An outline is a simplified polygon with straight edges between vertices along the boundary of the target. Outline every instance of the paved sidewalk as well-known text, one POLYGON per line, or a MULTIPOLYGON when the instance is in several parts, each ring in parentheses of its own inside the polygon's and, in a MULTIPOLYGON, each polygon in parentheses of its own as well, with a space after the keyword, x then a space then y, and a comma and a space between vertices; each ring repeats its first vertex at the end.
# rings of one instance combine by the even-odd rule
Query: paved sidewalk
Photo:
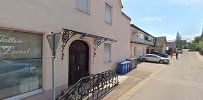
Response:
POLYGON ((111 99, 109 96, 108 100, 113 100, 117 99, 118 100, 203 100, 203 65, 203 57, 201 56, 196 52, 187 52, 185 49, 182 55, 181 53, 178 60, 174 59, 173 59, 171 64, 166 67, 160 69, 155 72, 154 72, 143 80, 141 81, 135 86, 130 89, 125 93, 124 93, 118 97, 115 97, 117 95, 116 91, 113 96, 115 98, 111 99))
POLYGON ((122 98, 124 98, 129 94, 130 90, 134 90, 132 91, 136 92, 134 91, 138 89, 134 89, 137 88, 141 87, 140 83, 141 84, 143 84, 142 81, 143 81, 147 78, 149 77, 154 73, 155 73, 160 70, 166 67, 164 66, 168 66, 166 65, 157 64, 153 63, 142 63, 137 66, 139 67, 133 70, 127 74, 122 76, 119 76, 119 85, 111 92, 105 97, 104 96, 103 100, 115 100, 119 99, 122 100, 122 98))

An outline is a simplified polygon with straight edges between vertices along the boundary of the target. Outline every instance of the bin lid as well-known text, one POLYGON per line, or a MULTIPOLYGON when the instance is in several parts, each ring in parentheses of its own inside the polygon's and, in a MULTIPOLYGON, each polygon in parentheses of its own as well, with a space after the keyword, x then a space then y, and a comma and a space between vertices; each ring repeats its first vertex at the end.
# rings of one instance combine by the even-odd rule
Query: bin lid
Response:
POLYGON ((128 58, 125 60, 135 60, 137 58, 133 57, 132 58, 128 58))
POLYGON ((125 61, 120 64, 125 64, 129 62, 127 61, 125 61))

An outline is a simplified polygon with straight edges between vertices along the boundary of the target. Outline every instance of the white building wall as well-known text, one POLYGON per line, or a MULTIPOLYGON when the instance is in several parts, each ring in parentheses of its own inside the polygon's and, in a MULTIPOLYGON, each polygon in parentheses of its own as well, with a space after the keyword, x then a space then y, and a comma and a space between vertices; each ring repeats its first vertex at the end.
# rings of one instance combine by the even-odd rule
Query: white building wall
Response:
MULTIPOLYGON (((10 28, 27 30, 36 32, 44 34, 43 55, 43 89, 47 90, 51 88, 51 52, 49 48, 48 43, 46 39, 46 35, 50 34, 52 32, 61 32, 63 27, 65 28, 87 33, 93 34, 110 38, 117 40, 118 42, 112 44, 112 62, 107 64, 103 63, 103 44, 98 48, 96 57, 94 63, 90 63, 90 70, 92 74, 115 68, 117 62, 124 60, 130 56, 130 37, 131 33, 130 28, 130 21, 125 18, 121 13, 121 8, 119 0, 90 0, 90 14, 84 13, 76 9, 76 4, 75 0, 17 0, 19 1, 11 0, 0 0, 0 28, 6 28, 6 29, 10 28), (104 5, 106 1, 113 5, 113 24, 108 24, 104 22, 104 5)), ((56 64, 56 81, 58 87, 64 84, 67 84, 68 80, 68 64, 69 66, 68 57, 68 49, 71 42, 79 38, 79 36, 70 39, 65 49, 65 56, 63 62, 61 59, 62 42, 60 40, 59 46, 57 51, 56 64)), ((87 38, 83 41, 85 41, 89 44, 90 48, 90 62, 92 62, 93 54, 93 42, 91 38, 87 38)))

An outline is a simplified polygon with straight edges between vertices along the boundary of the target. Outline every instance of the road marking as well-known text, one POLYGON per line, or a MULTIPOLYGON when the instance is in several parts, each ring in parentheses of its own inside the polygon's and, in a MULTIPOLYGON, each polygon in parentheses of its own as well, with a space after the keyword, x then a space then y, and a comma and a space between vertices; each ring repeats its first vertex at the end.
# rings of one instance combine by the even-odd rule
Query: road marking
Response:
POLYGON ((143 80, 130 90, 119 98, 117 99, 120 100, 126 100, 130 99, 131 95, 132 96, 139 90, 151 79, 152 79, 152 77, 156 75, 162 71, 165 67, 166 66, 162 66, 162 68, 161 68, 157 71, 153 73, 143 80))

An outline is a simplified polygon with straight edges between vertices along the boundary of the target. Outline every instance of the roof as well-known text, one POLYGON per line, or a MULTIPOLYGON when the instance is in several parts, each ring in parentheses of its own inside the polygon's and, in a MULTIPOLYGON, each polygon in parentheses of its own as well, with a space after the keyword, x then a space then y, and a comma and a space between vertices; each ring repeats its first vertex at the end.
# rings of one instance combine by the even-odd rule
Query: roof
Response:
POLYGON ((122 11, 121 10, 122 15, 130 21, 131 21, 131 18, 126 14, 122 11))
POLYGON ((149 35, 153 37, 154 39, 155 37, 141 29, 141 28, 138 27, 133 24, 131 24, 131 28, 132 27, 140 31, 144 32, 144 33, 149 35))
POLYGON ((164 36, 162 37, 156 37, 156 46, 161 47, 165 46, 167 42, 166 41, 166 37, 164 36))

